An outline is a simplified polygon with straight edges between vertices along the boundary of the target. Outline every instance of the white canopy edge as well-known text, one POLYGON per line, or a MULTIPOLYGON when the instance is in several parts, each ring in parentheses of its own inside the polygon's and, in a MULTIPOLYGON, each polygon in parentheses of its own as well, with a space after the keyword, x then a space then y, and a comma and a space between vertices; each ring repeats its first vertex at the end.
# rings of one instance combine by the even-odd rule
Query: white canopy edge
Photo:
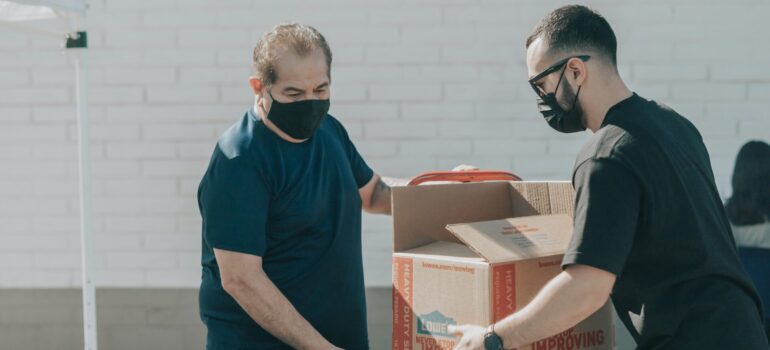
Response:
POLYGON ((43 0, 0 0, 0 25, 9 26, 25 32, 31 32, 37 34, 62 38, 73 32, 85 29, 80 27, 79 19, 83 17, 87 8, 85 1, 80 0, 47 1, 43 0))
POLYGON ((16 21, 46 19, 55 17, 64 12, 68 12, 81 15, 85 13, 87 6, 85 0, 0 0, 0 20, 16 21))
POLYGON ((29 5, 25 5, 12 2, 0 1, 0 20, 12 22, 17 22, 33 20, 40 20, 56 18, 57 16, 56 12, 51 8, 45 6, 29 5))

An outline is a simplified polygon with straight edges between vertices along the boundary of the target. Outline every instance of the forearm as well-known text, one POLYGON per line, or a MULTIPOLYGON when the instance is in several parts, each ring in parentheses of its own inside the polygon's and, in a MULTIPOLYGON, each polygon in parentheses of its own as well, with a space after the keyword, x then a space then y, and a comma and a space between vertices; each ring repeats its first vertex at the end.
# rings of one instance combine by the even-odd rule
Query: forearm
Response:
POLYGON ((591 315, 604 305, 608 296, 608 292, 594 290, 594 286, 590 286, 590 281, 578 280, 566 272, 562 272, 547 284, 529 304, 518 312, 502 320, 495 325, 495 331, 502 337, 505 348, 516 348, 555 335, 568 329, 591 315))
POLYGON ((402 186, 407 185, 408 180, 386 177, 382 177, 377 182, 371 196, 371 205, 368 211, 372 213, 391 214, 391 187, 402 186))
POLYGON ((254 278, 235 283, 226 290, 252 318, 257 323, 268 332, 285 343, 296 349, 328 349, 333 347, 312 325, 300 315, 289 301, 263 272, 258 272, 254 278))

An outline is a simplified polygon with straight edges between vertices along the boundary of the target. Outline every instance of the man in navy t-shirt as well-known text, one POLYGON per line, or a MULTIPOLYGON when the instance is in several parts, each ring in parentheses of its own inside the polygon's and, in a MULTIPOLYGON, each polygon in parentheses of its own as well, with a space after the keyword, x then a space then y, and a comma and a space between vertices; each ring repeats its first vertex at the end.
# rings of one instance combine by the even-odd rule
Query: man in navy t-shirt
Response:
POLYGON ((390 214, 390 188, 369 167, 357 151, 340 122, 329 114, 331 52, 323 36, 312 27, 295 24, 279 25, 264 35, 254 50, 254 75, 249 81, 256 97, 255 105, 219 139, 206 172, 199 186, 198 199, 203 222, 202 279, 199 297, 201 317, 208 330, 207 349, 368 349, 361 243, 361 211, 390 214))

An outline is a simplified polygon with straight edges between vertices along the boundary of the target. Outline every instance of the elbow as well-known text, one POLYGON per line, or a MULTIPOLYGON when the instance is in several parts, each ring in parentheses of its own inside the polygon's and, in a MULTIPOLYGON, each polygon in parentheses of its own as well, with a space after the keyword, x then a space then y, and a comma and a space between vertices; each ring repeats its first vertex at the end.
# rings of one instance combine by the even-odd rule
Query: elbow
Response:
POLYGON ((375 205, 375 202, 373 198, 368 199, 362 202, 362 210, 367 213, 372 214, 379 214, 383 212, 383 210, 382 210, 375 205))
POLYGON ((222 289, 232 296, 243 294, 243 291, 254 288, 257 284, 258 280, 263 273, 262 268, 262 260, 260 256, 246 254, 214 248, 217 263, 219 266, 219 281, 222 289))
POLYGON ((589 296, 585 299, 585 308, 584 312, 586 317, 592 315, 602 308, 609 300, 612 288, 612 285, 607 286, 603 285, 595 285, 589 287, 589 289, 585 295, 589 296))
POLYGON ((370 202, 363 202, 362 205, 362 210, 367 213, 373 213, 374 209, 371 204, 370 202))
POLYGON ((605 305, 609 299, 610 294, 607 292, 597 292, 590 297, 587 301, 585 306, 586 308, 585 312, 587 316, 593 315, 595 313, 605 305))
POLYGON ((586 266, 576 265, 567 269, 567 273, 571 274, 576 284, 576 294, 584 296, 580 305, 581 313, 587 317, 593 314, 605 305, 609 298, 616 279, 614 274, 598 269, 586 266))
POLYGON ((363 211, 370 214, 382 214, 389 215, 392 213, 391 212, 390 208, 386 208, 370 206, 365 206, 361 208, 363 209, 363 211))
POLYGON ((577 294, 582 295, 579 302, 575 303, 570 318, 571 323, 575 324, 588 318, 597 312, 605 305, 609 298, 609 295, 600 292, 594 289, 590 289, 586 288, 577 294))
POLYGON ((391 215, 391 202, 388 197, 379 196, 375 193, 369 198, 365 199, 362 203, 362 210, 367 213, 374 214, 384 214, 391 215))
POLYGON ((246 288, 247 284, 245 280, 237 276, 230 275, 224 276, 224 274, 221 278, 221 285, 224 290, 231 296, 235 298, 236 295, 240 294, 240 292, 246 288))
POLYGON ((375 189, 370 195, 366 196, 362 196, 362 211, 372 214, 376 214, 381 212, 380 208, 383 204, 378 196, 378 194, 375 189))

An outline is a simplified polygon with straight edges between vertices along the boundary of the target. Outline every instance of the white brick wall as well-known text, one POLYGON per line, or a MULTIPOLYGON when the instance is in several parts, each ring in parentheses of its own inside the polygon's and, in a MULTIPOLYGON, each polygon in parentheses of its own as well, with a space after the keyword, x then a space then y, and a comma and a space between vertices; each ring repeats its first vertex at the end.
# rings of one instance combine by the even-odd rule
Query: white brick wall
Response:
MULTIPOLYGON (((200 222, 195 199, 196 189, 218 135, 253 103, 246 83, 252 46, 261 33, 285 19, 313 24, 327 36, 335 55, 332 113, 343 121, 364 157, 380 174, 402 177, 464 163, 514 171, 528 179, 568 179, 575 154, 588 135, 560 135, 550 130, 537 114, 532 94, 525 82, 524 39, 540 17, 564 1, 426 0, 313 1, 277 0, 143 0, 92 0, 90 17, 92 106, 97 284, 101 286, 196 286, 199 279, 200 222)), ((710 150, 720 191, 728 196, 732 162, 740 145, 750 139, 770 140, 770 27, 764 19, 770 10, 768 1, 664 1, 645 3, 617 0, 589 1, 607 17, 618 35, 620 70, 635 91, 675 107, 699 127, 710 150)), ((0 287, 69 286, 79 284, 76 142, 73 101, 74 72, 58 41, 5 28, 0 28, 0 162, 0 287)), ((365 266, 368 285, 389 285, 391 240, 389 217, 364 216, 365 266)))

